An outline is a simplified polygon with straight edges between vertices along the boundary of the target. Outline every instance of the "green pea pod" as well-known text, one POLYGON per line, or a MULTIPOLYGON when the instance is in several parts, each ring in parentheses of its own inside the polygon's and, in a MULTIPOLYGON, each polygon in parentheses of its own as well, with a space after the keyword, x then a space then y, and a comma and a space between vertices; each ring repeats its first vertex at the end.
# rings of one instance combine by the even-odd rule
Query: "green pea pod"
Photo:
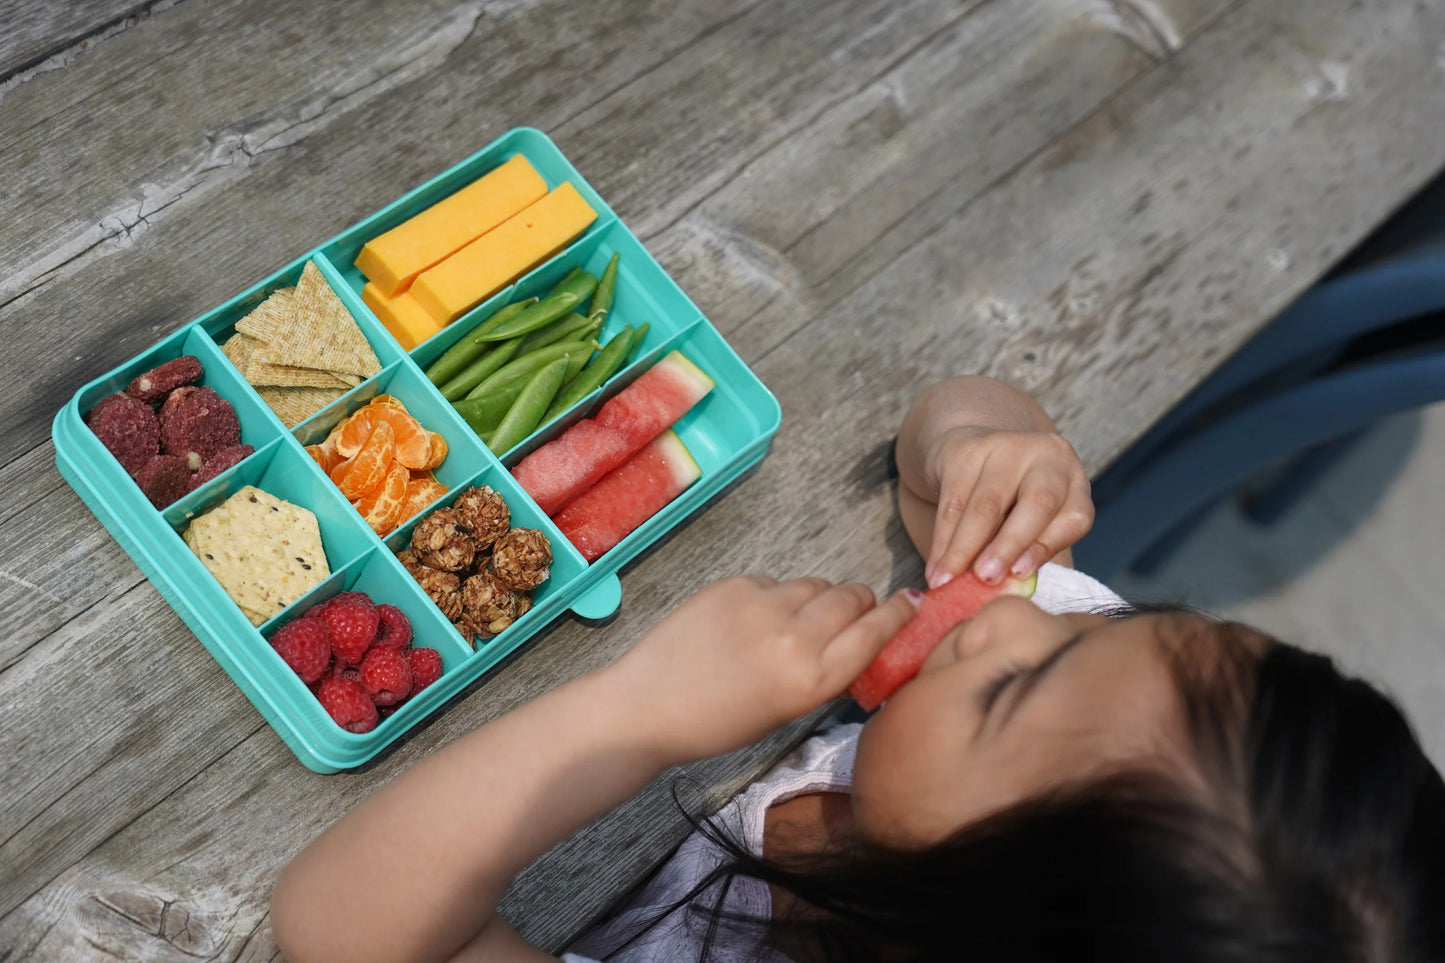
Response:
POLYGON ((635 358, 650 328, 650 323, 645 323, 638 328, 633 336, 624 364, 630 364, 635 358))
POLYGON ((448 382, 441 386, 441 392, 447 400, 454 401, 466 396, 469 391, 516 356, 520 347, 521 339, 514 339, 494 346, 492 350, 477 358, 448 382))
POLYGON ((634 329, 629 325, 612 337, 586 365, 577 376, 568 381, 559 392, 543 419, 545 424, 599 387, 621 367, 635 337, 634 329))
POLYGON ((501 455, 523 440, 535 430, 541 421, 542 417, 560 388, 565 377, 567 362, 566 358, 557 358, 535 373, 528 382, 488 441, 488 446, 494 454, 501 455))
POLYGON ((503 366, 474 387, 467 395, 468 399, 480 397, 516 380, 528 378, 541 368, 555 360, 577 353, 589 355, 596 345, 591 339, 563 342, 537 349, 524 357, 520 357, 503 366))
POLYGON ((603 273, 589 305, 587 313, 589 317, 605 319, 611 308, 615 294, 616 276, 620 257, 620 253, 614 253, 603 273))
POLYGON ((552 293, 565 284, 569 283, 580 274, 583 269, 579 266, 574 266, 548 293, 552 293))
POLYGON ((443 386, 487 350, 494 346, 494 341, 478 339, 478 335, 486 334, 536 302, 536 297, 503 306, 465 335, 426 369, 426 374, 434 385, 443 386))
POLYGON ((583 272, 559 285, 542 300, 515 315, 502 324, 483 335, 485 340, 499 341, 526 334, 543 327, 581 306, 596 288, 597 280, 593 275, 583 272))
POLYGON ((524 377, 477 398, 469 398, 454 402, 453 406, 478 436, 485 442, 487 435, 494 431, 528 382, 524 377))
POLYGON ((528 354, 532 350, 565 340, 580 340, 583 336, 583 332, 593 324, 590 319, 576 312, 572 312, 548 325, 522 337, 518 357, 528 354))

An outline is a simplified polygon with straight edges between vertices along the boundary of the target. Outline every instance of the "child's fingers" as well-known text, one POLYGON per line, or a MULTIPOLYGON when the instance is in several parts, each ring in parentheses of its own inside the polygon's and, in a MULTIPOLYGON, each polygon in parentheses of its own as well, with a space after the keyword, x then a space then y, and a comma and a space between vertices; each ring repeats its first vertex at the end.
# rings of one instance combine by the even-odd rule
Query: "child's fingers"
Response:
POLYGON ((810 634, 816 633, 817 639, 826 640, 837 634, 876 604, 875 596, 871 589, 861 583, 851 582, 831 586, 807 600, 797 612, 797 618, 806 625, 810 634))
POLYGON ((942 540, 936 528, 931 551, 933 560, 926 571, 929 587, 937 587, 966 570, 998 531, 1001 523, 1014 504, 1017 487, 1016 477, 999 467, 991 472, 986 464, 972 491, 958 514, 957 521, 946 541, 942 540))
MULTIPOLYGON (((977 488, 984 463, 970 461, 961 465, 955 465, 941 483, 929 555, 925 567, 925 576, 930 587, 940 584, 936 579, 946 570, 941 567, 945 562, 953 567, 946 569, 949 578, 961 571, 973 559, 971 555, 959 562, 947 551, 958 538, 958 529, 967 517, 971 497, 977 488)), ((981 547, 991 531, 978 536, 974 551, 981 547)))
POLYGON ((973 569, 981 580, 992 583, 1004 577, 1021 557, 1040 537, 1069 499, 1070 481, 1068 474, 1058 470, 1038 469, 1027 473, 1020 485, 1016 503, 993 539, 979 555, 973 569))
POLYGON ((916 614, 921 596, 915 589, 897 593, 871 609, 838 632, 827 644, 821 658, 830 697, 839 693, 864 670, 872 659, 903 627, 916 614))
POLYGON ((1062 551, 1078 542, 1091 528, 1094 516, 1094 509, 1089 494, 1089 484, 1086 479, 1080 478, 1071 483, 1069 495, 1064 505, 1049 523, 1030 548, 1021 554, 1009 571, 1015 577, 1026 577, 1062 551))

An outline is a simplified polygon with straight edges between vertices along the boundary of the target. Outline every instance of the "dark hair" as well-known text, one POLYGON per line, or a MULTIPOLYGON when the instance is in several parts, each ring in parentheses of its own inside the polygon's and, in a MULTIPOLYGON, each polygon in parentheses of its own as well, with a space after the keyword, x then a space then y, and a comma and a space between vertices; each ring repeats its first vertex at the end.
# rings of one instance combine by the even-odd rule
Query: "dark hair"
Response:
POLYGON ((1208 798, 1156 773, 1117 773, 1038 797, 965 827, 944 843, 922 852, 895 852, 865 845, 791 864, 757 858, 713 820, 694 821, 731 858, 673 908, 704 906, 711 917, 699 959, 707 959, 720 928, 741 928, 802 960, 1158 961, 1189 963, 1417 963, 1445 960, 1445 786, 1395 705, 1367 683, 1343 676, 1331 662, 1228 622, 1192 633, 1221 644, 1219 659, 1199 660, 1185 648, 1174 661, 1197 754, 1214 793, 1208 798), (801 912, 774 921, 740 918, 724 909, 728 889, 744 876, 777 886, 795 896, 801 912))

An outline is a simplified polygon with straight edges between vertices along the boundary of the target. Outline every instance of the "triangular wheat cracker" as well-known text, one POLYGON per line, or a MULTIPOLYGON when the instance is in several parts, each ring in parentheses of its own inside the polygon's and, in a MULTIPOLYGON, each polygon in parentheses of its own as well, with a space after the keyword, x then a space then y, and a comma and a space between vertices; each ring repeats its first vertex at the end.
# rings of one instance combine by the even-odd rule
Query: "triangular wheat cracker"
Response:
POLYGON ((282 421, 287 428, 292 428, 345 393, 346 388, 282 387, 263 386, 256 389, 262 399, 282 421))
POLYGON ((308 261, 299 280, 293 300, 291 323, 256 354, 258 360, 295 367, 309 367, 336 373, 348 373, 369 377, 381 370, 377 356, 345 306, 323 277, 313 261, 308 261))
POLYGON ((253 356, 249 361, 243 373, 246 380, 254 386, 316 387, 329 388, 347 388, 355 386, 342 378, 329 372, 307 367, 295 367, 270 363, 253 356))
POLYGON ((295 291, 294 286, 275 290, 267 299, 236 323, 236 330, 264 342, 275 341, 291 324, 295 291))
POLYGON ((243 333, 236 333, 222 345, 222 351, 236 368, 243 375, 253 356, 263 343, 257 339, 243 333))

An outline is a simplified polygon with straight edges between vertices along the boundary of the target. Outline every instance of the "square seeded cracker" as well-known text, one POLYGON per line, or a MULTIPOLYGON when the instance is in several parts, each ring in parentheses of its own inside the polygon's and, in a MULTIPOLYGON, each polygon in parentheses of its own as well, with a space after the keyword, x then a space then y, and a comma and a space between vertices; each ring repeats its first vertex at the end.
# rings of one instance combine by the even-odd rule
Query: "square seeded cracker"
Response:
POLYGON ((292 302, 290 323, 286 325, 256 353, 255 359, 272 364, 319 369, 343 376, 349 374, 370 377, 380 371, 379 360, 348 310, 326 281, 313 261, 308 261, 298 282, 292 302))
POLYGON ((329 576, 330 571, 320 537, 318 521, 312 512, 275 497, 253 486, 246 486, 216 507, 192 520, 182 538, 254 625, 260 625, 329 576))

